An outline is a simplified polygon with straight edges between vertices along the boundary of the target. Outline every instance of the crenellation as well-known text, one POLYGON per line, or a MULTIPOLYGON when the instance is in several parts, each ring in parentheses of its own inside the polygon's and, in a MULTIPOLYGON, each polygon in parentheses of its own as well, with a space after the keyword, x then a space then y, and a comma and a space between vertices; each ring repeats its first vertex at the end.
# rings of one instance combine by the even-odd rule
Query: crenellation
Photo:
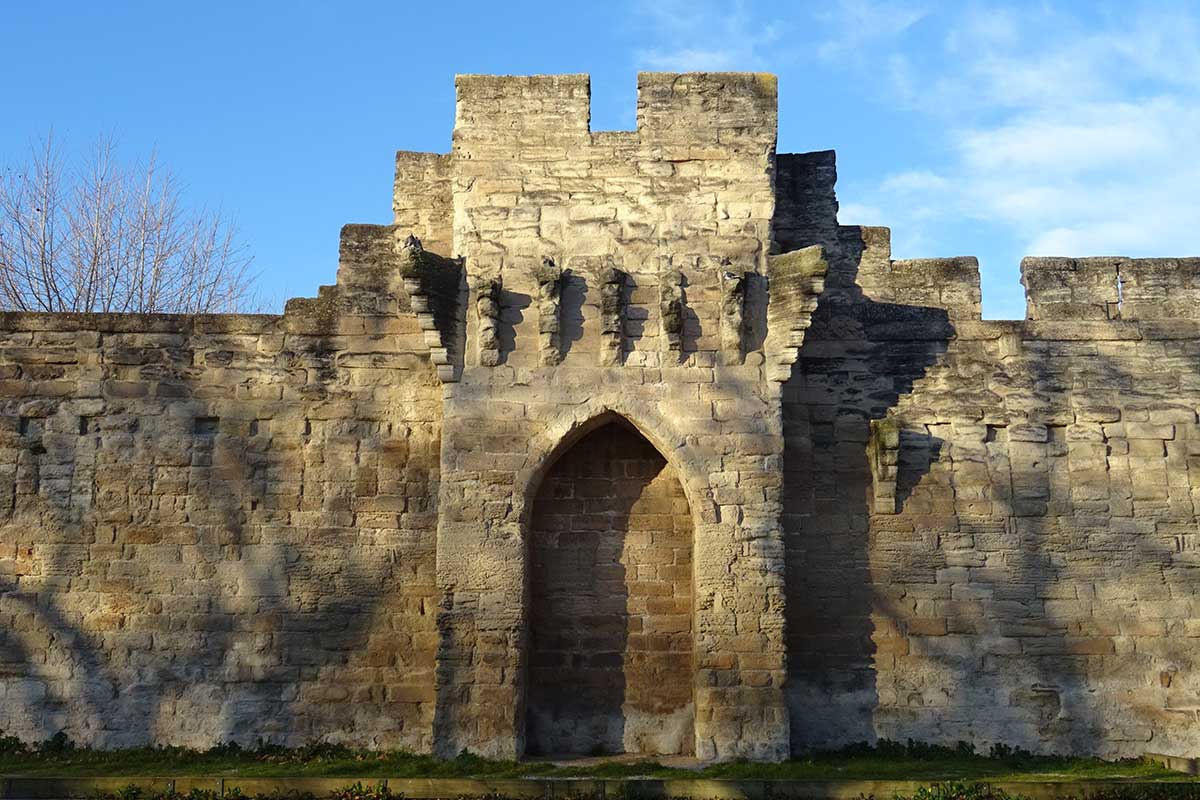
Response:
POLYGON ((457 96, 455 122, 455 150, 476 145, 483 147, 511 147, 514 143, 523 147, 541 147, 552 143, 585 138, 589 132, 590 112, 590 76, 584 74, 523 76, 459 75, 454 79, 457 96))
POLYGON ((714 73, 640 73, 638 77, 637 128, 642 142, 661 144, 673 149, 667 151, 668 160, 691 161, 729 158, 724 150, 763 147, 773 149, 776 137, 777 81, 774 75, 763 73, 714 73))
POLYGON ((416 235, 429 251, 445 256, 453 255, 453 213, 452 192, 453 160, 451 155, 402 151, 397 151, 396 156, 395 178, 393 189, 394 226, 408 235, 416 235))
POLYGON ((865 297, 887 302, 893 291, 892 283, 891 232, 889 228, 878 226, 838 226, 836 252, 840 257, 833 260, 827 280, 830 297, 854 303, 865 297))
POLYGON ((399 271, 394 244, 396 230, 393 226, 352 224, 344 226, 340 233, 337 290, 344 293, 374 296, 387 295, 399 271))
POLYGON ((979 266, 974 256, 953 258, 892 260, 891 265, 891 290, 889 300, 900 304, 945 309, 952 320, 979 320, 982 314, 979 266))
POLYGON ((1021 282, 1025 284, 1029 319, 1158 321, 1196 319, 1195 305, 1200 259, 1188 258, 1172 259, 1105 257, 1101 258, 1027 258, 1021 261, 1021 282))
POLYGON ((1108 320, 1121 319, 1120 268, 1123 258, 1044 258, 1026 257, 1021 262, 1022 283, 1026 290, 1027 302, 1027 320, 1108 320))
POLYGON ((58 731, 95 747, 325 741, 453 756, 463 751, 508 758, 555 750, 771 760, 877 738, 1113 756, 1195 751, 1197 530, 1200 489, 1199 259, 1026 258, 1027 320, 982 321, 975 258, 892 259, 889 229, 839 223, 834 152, 775 154, 775 79, 757 74, 640 75, 637 131, 589 132, 588 76, 460 76, 451 153, 397 153, 391 224, 344 227, 335 284, 288 302, 283 315, 0 314, 0 611, 10 648, 0 676, 0 730, 33 742, 58 731))
POLYGON ((772 236, 777 252, 786 252, 817 244, 830 248, 838 241, 838 205, 834 188, 837 177, 835 151, 829 150, 802 154, 777 154, 775 161, 775 183, 776 203, 772 224, 772 236))
POLYGON ((1120 318, 1130 320, 1200 319, 1200 307, 1196 306, 1200 298, 1200 258, 1161 259, 1139 258, 1120 260, 1118 268, 1120 288, 1120 318))

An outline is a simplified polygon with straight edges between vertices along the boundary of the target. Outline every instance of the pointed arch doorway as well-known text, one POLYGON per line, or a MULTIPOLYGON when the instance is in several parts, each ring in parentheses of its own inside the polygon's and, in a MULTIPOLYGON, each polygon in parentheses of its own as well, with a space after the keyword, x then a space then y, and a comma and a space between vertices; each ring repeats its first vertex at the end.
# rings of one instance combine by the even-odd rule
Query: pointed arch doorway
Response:
POLYGON ((631 423, 615 415, 571 445, 547 470, 535 497, 529 529, 529 624, 526 695, 526 752, 531 755, 634 753, 650 755, 691 754, 695 747, 693 563, 693 518, 678 474, 657 449, 631 423))

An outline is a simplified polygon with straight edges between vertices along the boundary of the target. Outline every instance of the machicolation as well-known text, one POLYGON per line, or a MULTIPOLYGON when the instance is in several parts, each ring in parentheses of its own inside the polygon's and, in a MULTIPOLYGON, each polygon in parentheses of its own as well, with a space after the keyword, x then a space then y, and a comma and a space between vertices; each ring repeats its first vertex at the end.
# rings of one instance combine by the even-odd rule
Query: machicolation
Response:
POLYGON ((91 746, 325 740, 453 755, 465 748, 487 756, 612 752, 767 760, 879 737, 1113 756, 1200 752, 1200 259, 1028 258, 1021 265, 1029 306, 1025 321, 981 321, 978 263, 972 258, 892 260, 887 229, 839 224, 833 153, 776 154, 776 80, 768 74, 640 74, 636 131, 591 132, 588 76, 459 76, 451 152, 397 154, 393 224, 344 227, 336 283, 272 316, 0 314, 0 729, 33 740, 63 732, 91 746))

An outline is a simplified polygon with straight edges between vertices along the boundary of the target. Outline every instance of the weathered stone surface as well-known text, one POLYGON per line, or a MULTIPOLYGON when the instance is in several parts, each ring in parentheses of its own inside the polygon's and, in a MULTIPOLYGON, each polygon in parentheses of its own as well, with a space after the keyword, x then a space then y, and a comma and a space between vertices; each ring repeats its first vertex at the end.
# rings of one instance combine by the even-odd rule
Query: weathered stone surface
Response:
POLYGON ((452 152, 397 154, 393 224, 345 227, 336 282, 274 316, 0 315, 0 729, 33 740, 61 731, 91 745, 330 740, 454 755, 464 748, 496 757, 567 748, 776 759, 801 750, 881 737, 1119 755, 1200 749, 1200 527, 1200 323, 1195 259, 1027 259, 1028 321, 980 321, 978 264, 971 258, 892 260, 888 230, 838 224, 833 152, 775 156, 776 83, 770 75, 715 73, 640 75, 636 131, 591 132, 587 76, 460 76, 452 152))

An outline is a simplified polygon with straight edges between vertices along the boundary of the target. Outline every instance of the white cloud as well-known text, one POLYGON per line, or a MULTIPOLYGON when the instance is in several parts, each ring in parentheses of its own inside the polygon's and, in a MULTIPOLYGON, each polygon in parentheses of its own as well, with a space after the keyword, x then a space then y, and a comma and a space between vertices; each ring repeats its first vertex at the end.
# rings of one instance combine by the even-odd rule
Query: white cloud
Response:
POLYGON ((1127 248, 1123 247, 1129 234, 1140 235, 1138 230, 1131 230, 1134 226, 1126 224, 1123 230, 1107 225, 1100 227, 1083 227, 1077 228, 1059 227, 1044 231, 1028 244, 1027 248, 1030 254, 1043 255, 1072 255, 1084 253, 1092 255, 1117 255, 1127 248), (1120 245, 1105 243, 1119 241, 1120 245))
POLYGON ((901 193, 922 192, 945 192, 952 188, 950 181, 945 177, 927 170, 914 170, 906 172, 899 173, 885 179, 881 187, 884 191, 901 193))
MULTIPOLYGON (((966 227, 975 219, 1007 232, 1013 250, 1052 255, 1196 255, 1200 249, 1200 139, 1200 27, 1193 13, 1162 13, 1137 4, 1119 18, 1083 21, 1045 4, 1023 14, 976 7, 953 18, 942 39, 942 51, 932 59, 911 52, 900 55, 904 69, 897 71, 895 56, 878 61, 877 70, 893 77, 895 93, 909 110, 943 135, 940 143, 950 157, 934 168, 915 164, 863 189, 896 227, 931 231, 940 225, 966 227)), ((1016 259, 1004 274, 1015 285, 1016 259)), ((918 234, 912 240, 938 237, 918 234)))
POLYGON ((948 53, 955 55, 969 53, 982 42, 997 46, 1012 46, 1018 44, 1020 39, 1020 28, 1017 12, 1011 8, 991 8, 977 7, 961 19, 956 27, 951 29, 945 37, 945 47, 948 53))
POLYGON ((924 6, 900 0, 838 0, 815 15, 817 20, 825 26, 824 40, 817 46, 817 56, 824 60, 830 61, 855 55, 874 42, 893 38, 902 34, 925 17, 928 12, 924 6))
POLYGON ((674 0, 637 0, 635 6, 640 16, 646 20, 656 45, 636 51, 635 60, 637 68, 667 71, 704 71, 759 70, 767 68, 770 63, 769 50, 779 37, 779 25, 756 20, 747 1, 740 0, 731 4, 674 0))
POLYGON ((739 60, 739 54, 730 50, 709 50, 689 48, 682 48, 666 52, 651 50, 643 52, 640 59, 644 66, 652 70, 686 72, 691 71, 722 71, 734 69, 739 60))
POLYGON ((869 226, 883 226, 887 224, 885 211, 878 207, 866 204, 854 203, 841 203, 838 212, 838 219, 843 224, 849 224, 869 226))
POLYGON ((1169 123, 1179 111, 1171 102, 1150 101, 1143 104, 1125 103, 1075 108, 1071 119, 1063 119, 1058 112, 1049 118, 1039 115, 1011 120, 995 128, 969 130, 960 135, 957 146, 967 167, 978 170, 996 170, 1017 168, 1048 169, 1070 174, 1095 169, 1107 170, 1114 164, 1170 157, 1176 143, 1169 123))

